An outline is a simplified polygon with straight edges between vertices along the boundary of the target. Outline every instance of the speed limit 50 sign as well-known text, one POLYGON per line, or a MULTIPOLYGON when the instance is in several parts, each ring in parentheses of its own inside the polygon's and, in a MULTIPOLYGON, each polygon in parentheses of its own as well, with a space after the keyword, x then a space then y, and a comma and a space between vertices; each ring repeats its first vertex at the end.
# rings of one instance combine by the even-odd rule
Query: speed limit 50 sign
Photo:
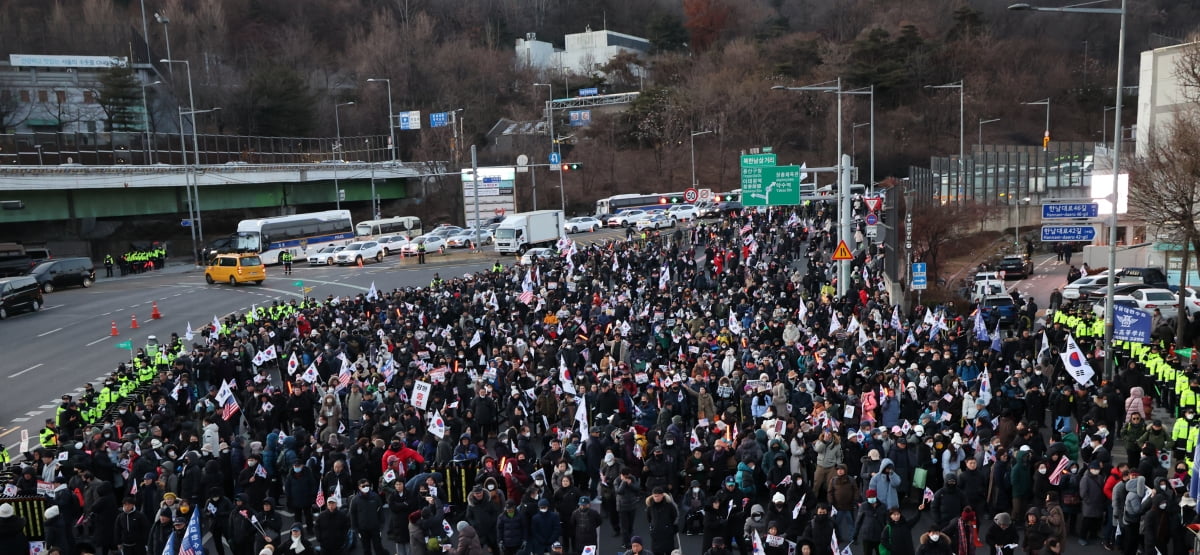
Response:
POLYGON ((697 189, 693 188, 688 188, 684 193, 684 201, 688 203, 694 203, 698 200, 699 196, 697 189))

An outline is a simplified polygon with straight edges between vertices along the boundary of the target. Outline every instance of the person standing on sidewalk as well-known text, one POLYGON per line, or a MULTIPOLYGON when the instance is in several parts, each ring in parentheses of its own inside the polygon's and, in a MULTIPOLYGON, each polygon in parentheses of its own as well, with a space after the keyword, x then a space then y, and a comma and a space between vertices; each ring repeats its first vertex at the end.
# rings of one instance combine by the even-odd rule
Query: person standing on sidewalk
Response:
POLYGON ((113 270, 114 260, 111 254, 106 254, 103 261, 106 271, 106 277, 113 277, 113 270))
POLYGON ((283 263, 285 275, 292 275, 293 256, 290 251, 285 251, 280 254, 280 261, 283 263))

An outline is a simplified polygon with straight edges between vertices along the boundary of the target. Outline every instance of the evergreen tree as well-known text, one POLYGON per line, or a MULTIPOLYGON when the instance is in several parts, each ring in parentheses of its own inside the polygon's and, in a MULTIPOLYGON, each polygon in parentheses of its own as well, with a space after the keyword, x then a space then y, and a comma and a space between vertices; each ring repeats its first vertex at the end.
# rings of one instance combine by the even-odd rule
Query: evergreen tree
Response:
POLYGON ((135 111, 135 107, 141 106, 141 86, 131 67, 123 66, 114 66, 100 77, 100 88, 96 95, 98 103, 106 115, 105 130, 110 131, 134 131, 140 129, 139 125, 142 120, 142 115, 135 111))

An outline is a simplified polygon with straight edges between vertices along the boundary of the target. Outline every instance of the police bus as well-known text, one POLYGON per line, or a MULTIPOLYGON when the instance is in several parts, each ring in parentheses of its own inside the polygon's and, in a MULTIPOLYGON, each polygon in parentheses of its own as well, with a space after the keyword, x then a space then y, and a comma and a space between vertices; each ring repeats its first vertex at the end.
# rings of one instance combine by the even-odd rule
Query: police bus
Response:
POLYGON ((683 192, 673 193, 635 194, 621 194, 597 200, 595 214, 597 218, 618 213, 624 209, 649 207, 655 207, 666 203, 662 199, 682 198, 683 192))
POLYGON ((422 222, 418 217, 410 216, 405 216, 371 220, 359 222, 355 227, 356 237, 360 240, 379 238, 379 236, 400 234, 411 239, 418 236, 423 235, 422 222))
POLYGON ((331 245, 340 245, 355 239, 355 229, 349 210, 331 210, 327 211, 245 220, 239 222, 234 239, 234 250, 245 253, 250 252, 258 253, 264 264, 279 264, 279 255, 285 251, 291 252, 294 257, 303 257, 307 251, 331 245))

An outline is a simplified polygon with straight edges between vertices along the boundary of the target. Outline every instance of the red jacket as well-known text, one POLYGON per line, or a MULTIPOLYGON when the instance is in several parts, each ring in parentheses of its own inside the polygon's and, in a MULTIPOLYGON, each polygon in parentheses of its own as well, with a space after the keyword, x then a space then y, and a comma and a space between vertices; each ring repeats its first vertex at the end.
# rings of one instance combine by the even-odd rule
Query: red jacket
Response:
POLYGON ((394 458, 398 460, 402 468, 407 469, 410 461, 415 461, 419 464, 425 463, 425 459, 416 451, 407 446, 402 444, 401 448, 397 452, 390 449, 384 452, 382 459, 382 472, 388 470, 390 459, 394 458))
POLYGON ((1111 502, 1113 495, 1113 491, 1117 484, 1121 483, 1121 473, 1117 468, 1113 468, 1104 486, 1104 494, 1111 502))

